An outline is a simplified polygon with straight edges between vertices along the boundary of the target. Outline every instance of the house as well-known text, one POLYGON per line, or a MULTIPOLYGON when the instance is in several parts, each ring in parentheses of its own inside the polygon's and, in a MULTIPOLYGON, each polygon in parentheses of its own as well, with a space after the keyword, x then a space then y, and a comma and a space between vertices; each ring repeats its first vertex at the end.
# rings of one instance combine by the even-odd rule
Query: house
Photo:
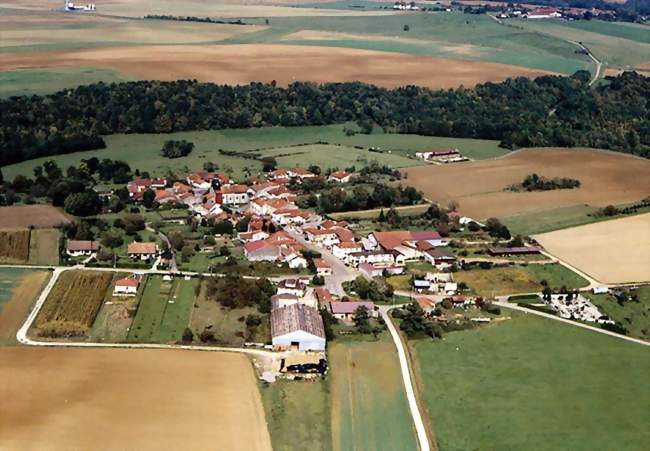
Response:
POLYGON ((314 290, 314 294, 317 300, 319 305, 322 306, 326 305, 335 298, 333 296, 331 293, 328 289, 323 287, 319 287, 314 290))
POLYGON ((429 282, 440 283, 449 282, 453 281, 453 277, 451 273, 433 273, 429 272, 425 274, 425 279, 431 281, 429 282))
POLYGON ((313 261, 316 268, 316 271, 317 275, 322 276, 328 276, 332 275, 332 268, 330 264, 325 259, 321 258, 314 258, 313 261))
POLYGON ((432 313, 435 309, 436 308, 436 304, 434 300, 430 298, 426 297, 420 297, 416 299, 417 303, 424 312, 428 314, 432 313))
POLYGON ((312 307, 298 303, 271 310, 271 331, 273 348, 277 350, 297 349, 300 351, 322 351, 325 349, 326 341, 323 321, 318 310, 312 307))
POLYGON ((422 280, 414 279, 413 282, 413 286, 416 291, 420 292, 424 290, 429 290, 430 288, 430 282, 427 280, 422 280))
POLYGON ((309 178, 313 178, 317 176, 316 175, 309 171, 299 167, 296 167, 288 171, 290 177, 292 178, 296 178, 302 181, 309 178))
POLYGON ((306 283, 299 279, 289 278, 291 279, 284 279, 278 283, 277 294, 292 294, 302 298, 305 294, 307 286, 306 283))
POLYGON ((293 269, 304 268, 308 266, 307 260, 298 251, 294 250, 292 246, 282 245, 280 248, 280 253, 279 260, 287 263, 289 267, 293 269))
POLYGON ((133 242, 127 245, 127 253, 129 257, 135 259, 148 260, 156 257, 158 253, 158 247, 156 243, 133 242))
POLYGON ((238 233, 238 239, 245 243, 251 241, 265 240, 269 237, 268 233, 262 230, 255 230, 257 231, 243 232, 238 233))
POLYGON ((118 296, 127 296, 136 294, 140 283, 141 277, 139 274, 134 274, 136 275, 116 280, 114 288, 113 295, 118 296))
POLYGON ((158 204, 173 203, 178 202, 178 197, 171 191, 163 189, 156 189, 155 194, 155 200, 158 204))
POLYGON ((299 297, 295 295, 291 294, 283 293, 285 294, 278 294, 271 296, 270 301, 271 299, 271 309, 273 310, 277 308, 280 308, 294 304, 299 303, 299 297))
POLYGON ((280 253, 279 247, 273 243, 269 243, 268 240, 258 240, 256 241, 250 241, 244 244, 244 256, 250 261, 276 261, 280 253))
POLYGON ((404 266, 400 266, 372 263, 361 263, 358 267, 359 271, 371 278, 376 277, 380 277, 384 275, 384 271, 390 275, 398 275, 404 273, 404 266))
POLYGON ((391 265, 396 263, 395 254, 394 256, 393 252, 380 250, 376 250, 372 251, 366 251, 351 253, 348 255, 347 262, 352 265, 357 266, 364 263, 391 265))
POLYGON ((433 248, 428 250, 423 253, 425 260, 431 264, 439 268, 449 267, 454 264, 456 260, 456 256, 448 250, 444 249, 437 248, 433 248))
POLYGON ((332 230, 324 230, 311 227, 303 230, 308 241, 327 247, 330 247, 334 245, 339 242, 338 237, 332 230))
POLYGON ((375 310, 375 306, 373 302, 365 301, 331 301, 329 304, 330 311, 335 318, 348 322, 353 320, 358 308, 365 307, 368 311, 371 317, 377 317, 379 313, 375 310))
POLYGON ((329 175, 327 180, 330 181, 338 183, 349 183, 354 175, 354 174, 344 171, 337 171, 333 172, 329 175))
POLYGON ((541 19, 558 18, 563 16, 557 9, 551 8, 538 8, 533 10, 526 13, 524 17, 528 19, 541 19))
POLYGON ((221 195, 222 203, 225 205, 237 205, 244 204, 249 202, 248 188, 247 186, 234 184, 235 185, 222 186, 220 191, 221 195))
POLYGON ((443 290, 445 295, 454 295, 458 291, 458 287, 457 283, 453 282, 445 282, 443 290))
POLYGON ((342 260, 346 260, 349 255, 355 253, 360 253, 364 251, 360 243, 349 241, 336 243, 332 248, 332 252, 334 256, 342 260))
POLYGON ((137 178, 127 183, 127 188, 133 198, 133 194, 142 193, 147 190, 151 188, 152 184, 151 180, 147 178, 137 178))
POLYGON ((437 231, 427 231, 413 232, 405 230, 389 231, 380 232, 376 231, 369 234, 368 239, 371 244, 376 247, 380 247, 385 250, 393 250, 399 246, 408 245, 417 249, 418 242, 425 242, 433 246, 444 246, 446 243, 437 231))
POLYGON ((539 247, 529 246, 523 246, 519 247, 488 247, 488 254, 492 256, 509 256, 526 255, 530 255, 541 254, 542 249, 539 247))
POLYGON ((99 241, 81 240, 68 240, 66 247, 66 253, 71 256, 85 256, 93 254, 99 250, 99 241))

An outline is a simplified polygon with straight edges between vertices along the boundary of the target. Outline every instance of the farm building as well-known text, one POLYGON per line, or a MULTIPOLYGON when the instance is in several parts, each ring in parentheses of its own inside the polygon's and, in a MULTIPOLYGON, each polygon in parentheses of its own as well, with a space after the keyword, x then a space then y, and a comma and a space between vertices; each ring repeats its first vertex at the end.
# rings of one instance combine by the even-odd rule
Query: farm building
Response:
POLYGON ((557 9, 551 8, 540 8, 530 11, 523 16, 528 19, 541 19, 558 18, 563 16, 557 9))
POLYGON ((275 309, 271 311, 271 331, 273 347, 277 350, 283 350, 295 348, 301 351, 324 351, 326 343, 324 327, 322 319, 317 309, 298 303, 275 309))
POLYGON ((99 241, 81 240, 68 240, 66 247, 66 253, 71 256, 78 256, 91 255, 99 250, 99 241))
POLYGON ((350 181, 354 175, 354 174, 344 171, 335 171, 337 172, 332 172, 328 177, 328 181, 330 181, 340 183, 346 183, 350 182, 350 181))
POLYGON ((284 294, 278 294, 271 296, 271 308, 274 309, 280 308, 299 303, 299 297, 293 294, 282 293, 284 294))
POLYGON ((435 310, 436 306, 436 302, 432 299, 427 297, 420 297, 416 299, 417 304, 420 306, 425 313, 431 313, 435 310))
POLYGON ((134 276, 118 279, 115 283, 113 294, 118 296, 123 295, 136 295, 140 283, 141 277, 139 274, 132 275, 134 276))
POLYGON ((494 256, 522 255, 532 255, 541 253, 541 248, 535 247, 522 246, 520 247, 489 247, 488 250, 489 255, 494 256))
POLYGON ((127 253, 129 257, 135 259, 148 260, 156 257, 158 253, 158 246, 154 243, 133 242, 128 245, 127 249, 127 253))
POLYGON ((322 276, 328 276, 332 275, 332 268, 330 264, 324 259, 320 258, 314 258, 313 261, 316 268, 317 275, 322 276))
POLYGON ((365 301, 331 301, 329 304, 330 311, 334 317, 340 320, 348 322, 353 320, 358 308, 365 307, 373 318, 378 316, 378 315, 373 302, 365 301))
POLYGON ((424 257, 426 261, 437 267, 441 267, 450 266, 456 261, 456 256, 452 253, 450 251, 438 248, 434 248, 424 252, 424 257))

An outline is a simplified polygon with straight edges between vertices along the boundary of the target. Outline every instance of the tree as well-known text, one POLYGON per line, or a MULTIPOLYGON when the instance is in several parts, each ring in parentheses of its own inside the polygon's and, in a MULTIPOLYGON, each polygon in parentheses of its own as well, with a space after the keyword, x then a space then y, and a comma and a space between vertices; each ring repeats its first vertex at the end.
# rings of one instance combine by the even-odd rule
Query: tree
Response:
POLYGON ((116 232, 112 232, 108 231, 103 234, 101 240, 101 245, 113 249, 121 246, 124 242, 121 234, 116 232))
POLYGON ((277 162, 275 158, 271 157, 265 157, 261 159, 262 165, 263 163, 263 169, 262 167, 263 172, 269 172, 274 171, 277 167, 277 162))
POLYGON ((65 200, 64 205, 66 212, 76 216, 88 216, 98 214, 102 205, 101 200, 98 195, 94 190, 87 190, 82 192, 70 194, 65 200))
POLYGON ((142 198, 143 205, 147 208, 151 208, 153 207, 156 196, 155 192, 150 189, 148 189, 143 193, 142 198))
POLYGON ((524 242, 522 237, 521 235, 517 235, 509 242, 509 246, 512 247, 522 247, 524 246, 524 242))
POLYGON ((407 32, 410 31, 410 26, 408 25, 404 25, 403 27, 403 31, 407 32))
POLYGON ((162 156, 172 159, 186 156, 190 154, 194 148, 194 144, 185 140, 175 141, 177 140, 167 140, 164 144, 160 152, 162 156))
POLYGON ((354 317, 354 323, 356 328, 359 333, 366 334, 372 333, 373 329, 370 323, 370 314, 366 306, 360 306, 355 310, 354 317))
POLYGON ((191 343, 194 339, 194 335, 191 329, 186 327, 182 335, 182 341, 185 343, 191 343))
POLYGON ((322 286, 325 284, 325 280, 323 276, 315 275, 314 275, 311 281, 313 285, 318 286, 322 286))

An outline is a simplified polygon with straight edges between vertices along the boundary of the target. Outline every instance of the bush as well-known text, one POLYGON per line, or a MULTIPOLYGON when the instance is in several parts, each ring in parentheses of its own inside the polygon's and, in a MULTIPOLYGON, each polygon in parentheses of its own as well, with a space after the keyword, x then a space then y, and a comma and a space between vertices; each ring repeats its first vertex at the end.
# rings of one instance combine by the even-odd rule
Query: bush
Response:
POLYGON ((163 147, 160 152, 161 155, 167 158, 173 159, 183 157, 189 155, 192 151, 194 147, 194 144, 185 140, 175 141, 177 140, 169 140, 164 143, 163 147))

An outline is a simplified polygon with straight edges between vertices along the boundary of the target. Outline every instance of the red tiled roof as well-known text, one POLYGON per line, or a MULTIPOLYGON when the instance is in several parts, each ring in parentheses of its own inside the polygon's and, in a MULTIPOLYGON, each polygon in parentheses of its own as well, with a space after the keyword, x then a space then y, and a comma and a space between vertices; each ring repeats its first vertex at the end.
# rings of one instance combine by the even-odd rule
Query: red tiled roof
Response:
POLYGON ((349 301, 345 302, 339 301, 330 301, 330 309, 333 314, 354 314, 359 307, 366 307, 370 311, 374 310, 374 303, 366 301, 349 301))
POLYGON ((128 254, 157 254, 157 244, 153 243, 131 242, 133 243, 128 244, 127 249, 128 254))

